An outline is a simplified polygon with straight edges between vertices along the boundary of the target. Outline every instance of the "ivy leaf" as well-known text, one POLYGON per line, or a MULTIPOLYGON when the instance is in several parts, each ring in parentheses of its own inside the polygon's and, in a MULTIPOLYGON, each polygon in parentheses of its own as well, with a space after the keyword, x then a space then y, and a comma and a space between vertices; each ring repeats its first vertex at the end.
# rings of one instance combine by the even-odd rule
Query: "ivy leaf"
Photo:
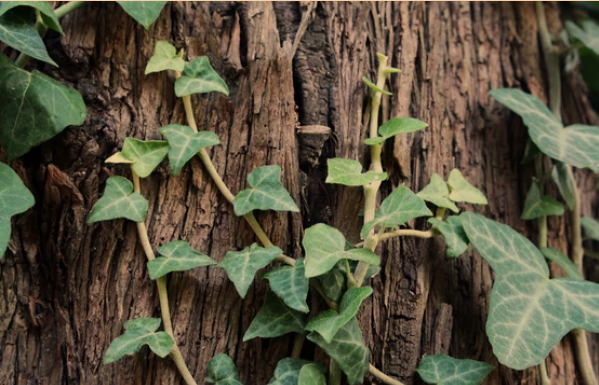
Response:
POLYGON ((4 1, 0 3, 0 16, 4 15, 8 11, 13 8, 18 7, 24 6, 33 8, 39 11, 43 22, 48 27, 63 35, 65 35, 56 16, 49 2, 45 1, 4 1))
POLYGON ((264 304, 250 325, 243 338, 244 342, 257 337, 264 338, 274 338, 288 333, 295 332, 299 334, 303 334, 306 323, 306 316, 300 312, 288 308, 279 297, 272 292, 268 292, 264 304))
POLYGON ((183 167, 200 149, 220 144, 218 136, 215 133, 207 131, 195 132, 191 127, 175 124, 171 124, 160 129, 160 132, 167 138, 170 148, 168 153, 171 172, 173 176, 177 176, 180 171, 183 167))
POLYGON ((283 266, 264 274, 262 277, 268 279, 271 290, 279 296, 288 307, 304 313, 309 313, 309 308, 306 302, 309 286, 309 282, 305 275, 304 259, 297 259, 295 266, 283 266))
POLYGON ((300 370, 304 367, 313 365, 322 372, 320 367, 310 361, 294 358, 285 358, 278 362, 274 372, 274 378, 269 383, 269 385, 299 385, 300 370))
POLYGON ((537 364, 542 361, 565 334, 574 329, 581 329, 599 333, 599 284, 568 278, 549 279, 549 269, 541 252, 527 239, 509 227, 473 213, 462 213, 460 218, 470 242, 495 271, 497 277, 491 295, 486 331, 498 360, 503 364, 517 370, 522 370, 537 364))
POLYGON ((104 357, 104 363, 107 364, 117 361, 126 355, 131 355, 139 351, 143 345, 148 345, 155 354, 163 358, 169 354, 174 344, 173 339, 165 332, 156 332, 160 325, 161 320, 156 318, 140 318, 128 321, 124 325, 126 331, 123 335, 113 340, 109 348, 104 357))
POLYGON ((85 121, 86 113, 86 107, 80 94, 76 91, 37 71, 30 73, 14 65, 12 61, 5 56, 0 54, 0 111, 0 140, 7 155, 10 160, 27 153, 31 148, 49 140, 70 125, 81 125, 85 121))
POLYGON ((479 204, 486 205, 488 202, 484 194, 478 189, 473 186, 466 180, 458 169, 453 169, 451 172, 447 183, 451 191, 450 192, 449 199, 455 202, 464 202, 474 204, 479 204))
POLYGON ((558 216, 564 213, 563 205, 550 196, 542 195, 539 184, 536 180, 534 180, 528 192, 525 202, 524 208, 521 217, 524 220, 532 220, 543 216, 556 215, 558 216))
MULTIPOLYGON (((345 264, 345 259, 337 263, 334 268, 321 278, 321 284, 325 295, 329 298, 336 302, 340 301, 347 290, 347 272, 345 264)), ((364 282, 367 282, 379 272, 381 268, 379 266, 369 265, 368 269, 364 278, 364 282)), ((359 262, 351 260, 347 262, 350 266, 350 273, 353 274, 359 262)), ((352 249, 346 247, 346 250, 352 249)))
POLYGON ((116 1, 123 9, 123 10, 139 23, 147 30, 156 20, 159 16, 163 8, 167 1, 116 1))
POLYGON ((337 262, 343 259, 358 260, 373 265, 378 265, 380 261, 378 256, 368 249, 357 249, 345 250, 345 245, 346 241, 342 233, 336 229, 325 224, 320 223, 310 227, 305 231, 305 235, 303 241, 303 245, 306 252, 305 264, 306 268, 305 274, 306 278, 316 277, 325 274, 334 267, 337 262))
POLYGON ((595 172, 599 171, 599 132, 599 127, 582 125, 572 125, 564 128, 562 124, 548 108, 536 97, 516 89, 494 89, 489 93, 497 101, 522 117, 524 123, 527 127, 531 138, 542 152, 552 158, 579 168, 590 168, 595 172))
POLYGON ((457 359, 441 354, 437 355, 430 355, 424 356, 416 370, 424 382, 431 384, 446 385, 477 385, 481 383, 486 375, 488 375, 494 368, 494 366, 486 363, 467 359, 457 359))
POLYGON ((549 260, 556 263, 566 272, 568 277, 570 278, 583 280, 584 279, 578 269, 574 264, 568 257, 558 250, 554 248, 541 248, 542 254, 549 260))
POLYGON ((426 187, 416 194, 419 197, 424 200, 433 203, 438 207, 447 208, 458 214, 459 209, 452 200, 449 199, 449 190, 447 185, 443 179, 438 174, 434 173, 431 177, 430 182, 426 187))
POLYGON ((170 147, 167 141, 144 141, 132 138, 126 138, 124 142, 123 150, 106 159, 105 163, 121 163, 132 164, 133 171, 140 177, 144 178, 150 175, 154 169, 158 166, 169 151, 170 147))
POLYGON ((380 136, 378 137, 365 139, 365 143, 368 145, 379 145, 383 143, 388 139, 396 135, 414 132, 428 127, 428 124, 419 120, 412 118, 401 118, 397 117, 389 120, 380 127, 378 131, 380 136))
POLYGON ((576 198, 576 189, 572 182, 574 180, 572 174, 572 169, 565 164, 557 161, 553 167, 551 176, 553 181, 557 186, 559 190, 562 197, 567 204, 570 210, 574 210, 576 198))
POLYGON ((118 176, 113 176, 108 179, 103 197, 97 201, 87 219, 87 223, 110 220, 120 218, 125 218, 139 223, 144 221, 148 207, 148 202, 141 194, 133 192, 133 184, 125 178, 118 176))
POLYGON ((348 186, 363 186, 376 181, 382 181, 387 178, 387 174, 373 171, 362 173, 362 166, 358 161, 349 159, 337 158, 331 158, 327 160, 328 170, 328 175, 325 181, 326 183, 347 185, 348 186))
POLYGON ((399 186, 382 202, 380 209, 375 212, 375 219, 364 224, 361 233, 361 238, 366 239, 371 231, 377 226, 390 227, 394 227, 402 225, 408 221, 415 218, 425 216, 432 216, 431 212, 421 198, 417 196, 410 190, 404 186, 399 186))
POLYGON ((583 216, 581 219, 581 225, 583 230, 584 238, 599 241, 599 222, 592 218, 583 216))
POLYGON ((348 322, 355 317, 364 299, 372 294, 372 287, 362 287, 360 288, 352 288, 344 294, 340 307, 339 313, 331 309, 320 313, 309 321, 305 328, 306 330, 320 334, 327 343, 331 343, 337 332, 348 322))
POLYGON ((431 224, 442 234, 447 246, 447 257, 451 259, 457 258, 462 254, 467 251, 469 241, 459 218, 454 216, 449 216, 446 221, 444 221, 434 218, 430 218, 427 222, 431 224))
POLYGON ((193 94, 203 94, 213 92, 219 92, 229 96, 229 90, 225 82, 211 66, 207 56, 203 56, 197 58, 190 62, 186 63, 182 76, 175 81, 175 92, 176 96, 181 97, 193 94))
POLYGON ((292 198, 280 182, 281 167, 277 165, 259 167, 249 174, 247 178, 248 183, 252 188, 243 190, 238 193, 233 202, 235 214, 238 216, 242 216, 253 210, 269 210, 300 212, 292 198))
POLYGON ((181 54, 177 54, 176 48, 167 42, 163 41, 157 41, 155 47, 154 54, 150 59, 146 67, 145 72, 146 76, 151 73, 164 71, 167 70, 171 70, 181 72, 185 69, 185 60, 183 59, 181 54))
POLYGON ((582 28, 577 25, 571 21, 566 21, 565 26, 569 33, 584 44, 588 48, 594 51, 599 56, 599 26, 593 21, 589 19, 585 19, 580 23, 582 28))
POLYGON ((326 379, 324 374, 321 368, 315 364, 311 363, 302 367, 299 373, 298 385, 326 385, 326 379))
POLYGON ((11 217, 21 213, 33 206, 35 202, 34 197, 12 168, 5 164, 0 162, 0 258, 1 260, 10 240, 11 230, 11 217))
POLYGON ((367 78, 363 76, 362 80, 365 84, 375 92, 379 92, 386 95, 392 96, 392 93, 383 89, 380 88, 374 83, 367 78))
POLYGON ((217 354, 208 363, 206 367, 207 376, 204 381, 218 385, 242 385, 240 381, 236 367, 231 358, 224 354, 217 354))
POLYGON ((354 385, 362 383, 364 374, 369 370, 369 349, 364 346, 363 339, 360 327, 355 317, 354 317, 339 330, 333 339, 331 343, 327 343, 322 336, 317 333, 312 333, 307 336, 308 339, 321 347, 331 358, 335 360, 346 375, 347 375, 349 384, 354 385))
POLYGON ((241 297, 244 298, 253 280, 255 275, 258 270, 265 267, 269 264, 282 253, 280 248, 272 246, 267 248, 263 248, 254 243, 250 247, 246 248, 241 251, 231 251, 226 253, 225 258, 219 265, 225 269, 228 277, 234 284, 241 297))
POLYGON ((35 18, 32 10, 27 7, 18 7, 9 11, 5 11, 0 17, 0 40, 9 46, 31 57, 51 64, 57 67, 58 66, 50 57, 36 27, 35 18))
POLYGON ((174 271, 183 271, 190 270, 197 267, 217 264, 217 262, 205 255, 192 249, 188 242, 184 241, 173 241, 164 245, 157 250, 162 257, 157 258, 147 263, 149 274, 151 279, 156 279, 174 271))

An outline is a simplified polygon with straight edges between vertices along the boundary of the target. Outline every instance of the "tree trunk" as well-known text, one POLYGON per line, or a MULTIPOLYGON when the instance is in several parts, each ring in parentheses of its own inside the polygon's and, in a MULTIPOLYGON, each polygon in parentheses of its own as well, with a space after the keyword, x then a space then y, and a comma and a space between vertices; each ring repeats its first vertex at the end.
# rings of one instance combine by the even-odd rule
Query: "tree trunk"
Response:
MULTIPOLYGON (((205 54, 230 87, 231 97, 213 94, 193 98, 199 128, 216 132, 222 143, 211 150, 212 159, 234 194, 245 187, 245 175, 258 166, 277 163, 283 167, 283 184, 302 208, 301 214, 259 213, 258 218, 273 241, 290 256, 300 257, 303 229, 322 221, 338 227, 350 241, 359 241, 361 189, 324 184, 327 157, 359 159, 367 168, 370 160, 365 147, 370 92, 360 79, 375 76, 376 52, 386 53, 402 74, 392 76, 388 87, 395 96, 383 99, 383 117, 413 116, 430 124, 423 132, 396 137, 384 147, 384 164, 390 176, 382 189, 383 198, 401 183, 418 192, 436 171, 445 178, 455 166, 488 196, 490 205, 462 208, 480 212, 533 238, 536 224, 518 219, 533 175, 533 165, 521 165, 527 131, 521 122, 487 95, 490 88, 519 87, 546 100, 547 86, 533 3, 285 3, 189 2, 168 4, 148 32, 113 3, 90 3, 63 19, 65 37, 49 34, 46 40, 60 68, 42 67, 45 72, 79 89, 87 103, 88 115, 85 125, 71 128, 12 164, 36 196, 36 207, 13 222, 15 229, 8 251, 0 265, 0 384, 182 384, 171 361, 155 357, 149 350, 106 366, 101 361, 112 339, 123 333, 123 322, 136 317, 159 316, 157 292, 147 273, 145 257, 133 223, 122 220, 86 225, 86 216, 102 192, 107 178, 114 173, 130 177, 128 168, 104 164, 104 160, 120 148, 126 136, 159 140, 158 128, 171 123, 185 123, 183 104, 173 93, 173 79, 163 74, 143 75, 157 39, 171 41, 191 58, 205 54), (331 138, 302 135, 300 126, 330 126, 331 138)), ((371 282, 375 293, 363 306, 359 317, 374 365, 409 385, 420 381, 414 371, 422 355, 442 352, 495 364, 487 384, 539 383, 536 367, 518 373, 498 364, 484 331, 494 273, 472 249, 458 260, 445 260, 443 240, 392 239, 377 250, 382 257, 382 270, 371 282)), ((262 303, 268 284, 257 278, 243 301, 221 269, 209 267, 170 275, 168 284, 176 341, 196 380, 203 381, 205 363, 218 352, 230 355, 238 365, 242 381, 249 385, 268 383, 278 360, 290 355, 292 337, 242 342, 241 338, 262 303)), ((239 250, 257 241, 248 225, 236 215, 196 159, 177 178, 170 177, 165 163, 141 185, 150 207, 146 221, 153 247, 181 238, 220 262, 228 250, 239 250)), ((563 77, 563 116, 566 123, 594 123, 578 74, 563 77)), ((546 360, 553 385, 577 383, 571 336, 567 335, 546 360)), ((576 175, 583 197, 583 214, 597 217, 596 176, 579 170, 576 175)), ((570 219, 566 216, 549 219, 549 245, 567 251, 570 219)), ((557 4, 545 4, 550 29, 555 37, 562 28, 557 4)), ((302 355, 322 361, 324 354, 307 342, 302 355)), ((599 367, 596 335, 588 335, 595 367, 599 367)), ((588 264, 587 278, 598 280, 598 266, 588 264)), ((426 220, 416 220, 410 227, 425 229, 426 220)), ((562 272, 552 265, 554 276, 562 272)), ((368 377, 365 383, 379 383, 368 377)))

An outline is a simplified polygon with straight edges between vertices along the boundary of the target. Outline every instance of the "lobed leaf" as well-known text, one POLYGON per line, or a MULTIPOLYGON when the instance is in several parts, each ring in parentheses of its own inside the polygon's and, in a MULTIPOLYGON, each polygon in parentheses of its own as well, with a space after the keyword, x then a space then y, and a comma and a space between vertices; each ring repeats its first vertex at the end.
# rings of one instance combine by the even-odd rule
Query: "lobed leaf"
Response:
POLYGON ((584 238, 599 241, 599 222, 592 218, 583 216, 581 219, 581 225, 583 230, 583 234, 584 238))
POLYGON ((243 337, 243 342, 257 337, 266 338, 274 338, 288 333, 295 332, 299 334, 303 334, 306 323, 306 316, 300 312, 288 308, 279 297, 272 292, 268 292, 264 304, 254 319, 243 337))
POLYGON ((447 183, 450 189, 449 199, 455 202, 462 202, 486 205, 488 202, 484 194, 478 189, 473 186, 466 180, 458 169, 453 169, 451 172, 447 183))
POLYGON ((147 30, 156 20, 159 16, 164 6, 166 5, 167 1, 116 1, 123 9, 123 10, 139 23, 147 30))
POLYGON ((322 369, 317 364, 309 363, 311 364, 304 365, 299 372, 298 385, 326 385, 326 379, 322 369))
POLYGON ((196 267, 214 265, 218 263, 206 255, 192 249, 188 242, 184 241, 172 241, 160 247, 157 252, 162 256, 147 263, 149 274, 151 279, 156 279, 174 271, 183 271, 190 270, 196 267))
POLYGON ((300 385, 299 381, 301 369, 305 367, 314 365, 319 370, 322 372, 320 366, 308 361, 296 358, 285 358, 278 362, 274 372, 274 378, 269 383, 269 385, 300 385))
POLYGON ((437 207, 448 208, 456 213, 459 212, 459 209, 451 199, 449 199, 449 189, 447 185, 443 179, 438 174, 434 173, 431 177, 429 184, 419 192, 415 195, 426 201, 430 202, 436 205, 437 207))
POLYGON ((2 1, 0 4, 0 16, 4 15, 8 11, 14 8, 19 7, 30 7, 35 9, 40 12, 41 19, 47 27, 54 30, 64 36, 64 33, 60 25, 60 23, 51 6, 49 2, 45 1, 2 1))
POLYGON ((125 333, 121 336, 113 340, 104 357, 104 363, 107 364, 117 361, 126 355, 132 355, 139 351, 143 345, 148 345, 155 354, 163 358, 169 354, 174 344, 173 339, 165 332, 156 332, 161 323, 161 319, 151 318, 140 318, 128 321, 124 325, 125 329, 125 333))
POLYGON ((285 304, 291 308, 304 313, 309 313, 309 308, 306 302, 309 286, 309 282, 305 275, 304 259, 297 259, 295 266, 284 266, 273 270, 263 275, 263 278, 268 279, 271 290, 281 298, 285 304))
POLYGON ((33 196, 29 190, 10 166, 0 162, 0 258, 1 260, 9 243, 11 232, 11 217, 25 211, 34 205, 35 201, 33 196))
POLYGON ((144 221, 148 207, 148 202, 141 194, 133 192, 133 184, 125 178, 118 176, 113 176, 108 179, 103 197, 98 200, 92 209, 87 219, 87 223, 110 220, 120 218, 125 218, 139 223, 144 221))
POLYGON ((447 257, 451 259, 457 258, 462 254, 467 251, 468 247, 469 241, 459 218, 454 216, 449 216, 445 222, 435 218, 431 218, 427 221, 435 227, 442 235, 447 246, 447 257))
POLYGON ((521 217, 524 220, 532 220, 543 216, 556 215, 558 216, 564 213, 563 205, 550 196, 542 195, 539 183, 535 180, 533 180, 531 187, 528 192, 525 202, 524 208, 521 217))
POLYGON ((569 33, 584 44, 588 48, 595 52, 596 55, 599 55, 599 26, 595 22, 590 19, 586 19, 581 22, 581 28, 573 22, 569 20, 565 22, 565 26, 569 33))
POLYGON ((217 354, 208 363, 206 367, 207 376, 204 381, 218 385, 242 385, 240 381, 236 367, 231 358, 224 354, 217 354))
POLYGON ((379 145, 383 143, 388 139, 396 135, 414 132, 428 127, 428 124, 419 120, 412 118, 403 118, 398 117, 390 119, 379 128, 378 132, 380 136, 373 138, 369 138, 365 140, 365 144, 370 145, 379 145))
MULTIPOLYGON (((33 12, 27 7, 18 7, 5 11, 0 17, 0 40, 9 46, 31 57, 51 64, 57 67, 58 66, 50 57, 36 27, 35 17, 33 12)), ((5 3, 1 1, 0 6, 5 3)))
POLYGON ((367 78, 363 76, 362 80, 367 86, 375 92, 378 92, 387 95, 392 96, 392 93, 386 90, 380 88, 374 83, 367 78))
POLYGON ((207 131, 196 132, 191 127, 175 124, 171 124, 160 129, 160 132, 167 138, 170 148, 168 153, 171 172, 173 176, 177 176, 180 171, 189 160, 200 151, 200 149, 220 144, 218 136, 215 133, 207 131))
POLYGON ((175 94, 179 97, 195 94, 204 94, 212 92, 219 92, 229 96, 229 90, 225 82, 211 66, 207 56, 203 56, 197 58, 190 62, 186 63, 182 76, 175 81, 175 94))
POLYGON ((358 161, 349 159, 335 158, 331 158, 327 160, 328 170, 328 175, 325 181, 326 183, 347 185, 348 186, 364 186, 376 181, 386 180, 387 174, 373 171, 362 173, 362 166, 358 161))
POLYGON ((572 169, 565 164, 560 162, 556 162, 553 167, 551 176, 553 181, 557 186, 559 190, 562 197, 567 204, 570 210, 574 210, 576 198, 576 188, 573 183, 574 179, 572 175, 572 169))
POLYGON ((430 355, 424 356, 416 370, 424 382, 431 384, 446 385, 479 385, 483 380, 494 368, 494 366, 486 363, 467 359, 457 359, 441 354, 436 355, 430 355))
POLYGON ((144 141, 132 138, 126 138, 124 142, 123 150, 106 159, 105 163, 122 163, 131 164, 134 172, 142 178, 149 176, 152 172, 162 161, 170 149, 168 142, 164 141, 144 141))
POLYGON ((554 248, 541 248, 542 254, 549 260, 558 264, 566 273, 569 278, 584 280, 583 279, 582 275, 576 266, 568 257, 558 250, 554 248))
POLYGON ((176 48, 169 43, 164 41, 157 41, 155 47, 154 54, 150 59, 146 67, 145 72, 146 75, 156 72, 171 70, 181 72, 185 69, 185 60, 183 59, 181 54, 177 54, 176 48))

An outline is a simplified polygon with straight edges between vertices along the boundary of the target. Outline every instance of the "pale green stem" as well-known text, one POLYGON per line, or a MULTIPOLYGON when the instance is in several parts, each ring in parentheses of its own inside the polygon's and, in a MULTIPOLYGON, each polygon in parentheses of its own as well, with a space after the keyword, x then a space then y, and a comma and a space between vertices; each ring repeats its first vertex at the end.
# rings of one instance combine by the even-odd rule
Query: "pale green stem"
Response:
POLYGON ((436 209, 435 218, 439 220, 443 220, 445 215, 446 210, 447 209, 443 207, 439 207, 436 209))
POLYGON ((404 385, 403 383, 395 379, 394 379, 380 371, 375 367, 371 364, 369 366, 369 371, 374 377, 383 382, 390 385, 404 385))
POLYGON ((74 11, 82 6, 87 2, 84 1, 71 1, 59 7, 54 10, 55 15, 60 19, 69 13, 74 11))
POLYGON ((330 358, 329 370, 328 385, 340 385, 341 383, 342 378, 342 374, 341 370, 339 366, 333 359, 334 358, 330 358))
MULTIPOLYGON (((409 236, 419 238, 431 238, 439 234, 431 229, 426 231, 407 229, 399 229, 397 230, 378 235, 377 237, 377 241, 380 242, 396 237, 402 237, 409 236)), ((364 244, 364 242, 361 242, 353 246, 358 247, 362 247, 364 244)))
POLYGON ((293 358, 299 358, 301 355, 305 339, 305 337, 304 336, 300 334, 296 334, 294 338, 293 348, 291 356, 293 358))

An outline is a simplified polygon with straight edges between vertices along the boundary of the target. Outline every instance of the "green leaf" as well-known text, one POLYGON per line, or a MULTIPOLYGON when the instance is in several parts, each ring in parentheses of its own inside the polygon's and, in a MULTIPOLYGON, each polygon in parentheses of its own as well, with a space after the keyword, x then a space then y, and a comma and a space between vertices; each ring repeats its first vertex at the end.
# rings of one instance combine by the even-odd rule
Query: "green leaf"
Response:
POLYGON ((8 11, 13 8, 22 6, 29 7, 33 8, 39 11, 41 16, 42 20, 47 27, 54 30, 62 35, 65 35, 56 16, 49 2, 45 1, 4 1, 0 3, 0 16, 4 15, 8 11))
POLYGON ((123 10, 139 23, 147 30, 156 20, 159 16, 163 8, 167 1, 116 1, 123 9, 123 10))
POLYGON ((449 199, 455 202, 464 202, 474 204, 480 204, 484 205, 488 204, 487 198, 485 196, 481 191, 473 186, 466 180, 458 169, 453 169, 451 172, 447 183, 450 189, 449 199))
MULTIPOLYGON (((347 283, 346 260, 341 260, 328 273, 321 277, 321 285, 326 296, 336 302, 340 301, 347 290, 347 283)), ((381 269, 379 266, 369 265, 364 279, 364 283, 368 281, 378 273, 381 269)), ((350 271, 352 276, 359 262, 351 260, 347 261, 350 266, 350 271)), ((346 247, 346 250, 355 249, 352 247, 350 248, 346 247)))
POLYGON ((76 90, 72 89, 37 71, 30 73, 17 67, 5 56, 0 54, 0 111, 0 140, 7 155, 10 160, 27 153, 31 148, 49 140, 70 125, 81 125, 86 120, 86 109, 82 97, 76 90))
POLYGON ((584 44, 588 48, 594 51, 599 56, 599 26, 595 22, 590 19, 586 19, 580 23, 582 28, 577 25, 569 20, 565 22, 565 26, 569 33, 584 44))
POLYGON ((573 183, 574 179, 572 175, 572 169, 565 164, 557 161, 553 167, 551 176, 553 181, 557 186, 559 190, 562 197, 567 204, 570 210, 574 210, 576 198, 576 188, 573 183))
POLYGON ((184 241, 172 241, 159 248, 158 252, 162 257, 157 258, 147 263, 149 274, 151 279, 156 279, 174 271, 183 271, 190 270, 197 267, 217 264, 217 262, 205 255, 192 249, 188 242, 184 241))
POLYGON ((372 294, 372 287, 362 287, 360 288, 353 288, 349 290, 344 294, 343 299, 340 305, 339 313, 331 309, 320 313, 309 321, 305 328, 306 330, 320 334, 327 343, 331 343, 337 332, 348 322, 355 317, 364 299, 372 294))
POLYGON ((327 160, 328 168, 328 175, 325 182, 333 184, 340 184, 350 186, 363 186, 371 183, 375 181, 382 181, 387 178, 387 174, 373 171, 362 173, 362 166, 358 161, 349 159, 335 158, 331 158, 327 160))
POLYGON ((572 125, 565 128, 550 110, 536 97, 516 89, 493 89, 490 94, 493 98, 522 117, 524 123, 528 128, 530 137, 542 152, 552 158, 579 168, 588 167, 595 172, 599 171, 599 131, 599 127, 582 125, 572 125))
POLYGON ((97 201, 87 219, 87 223, 110 220, 120 218, 125 218, 139 223, 144 221, 148 207, 148 202, 141 194, 133 192, 133 184, 125 178, 118 176, 113 176, 108 179, 103 197, 97 201))
POLYGON ((309 308, 306 302, 309 286, 309 282, 305 275, 304 259, 297 259, 295 266, 283 266, 264 274, 262 277, 268 279, 271 290, 279 296, 288 307, 304 313, 309 313, 309 308))
POLYGON ((314 366, 322 372, 320 366, 315 364, 310 361, 294 358, 285 358, 278 362, 274 372, 274 378, 269 383, 269 385, 298 385, 301 368, 308 366, 314 366))
POLYGON ((225 258, 219 265, 225 269, 228 277, 234 284, 241 297, 244 298, 253 280, 255 275, 258 270, 265 267, 269 264, 282 253, 280 248, 272 246, 267 248, 263 248, 254 243, 250 247, 246 248, 241 251, 231 251, 226 253, 225 258))
POLYGON ((127 321, 124 325, 126 331, 123 335, 113 340, 109 348, 104 357, 104 363, 107 364, 117 361, 126 355, 132 355, 139 351, 143 345, 148 345, 155 354, 163 358, 169 354, 174 344, 173 339, 164 331, 156 332, 160 325, 161 320, 156 318, 139 318, 133 320, 127 321))
POLYGON ((121 163, 132 164, 133 171, 140 177, 144 178, 150 175, 154 169, 158 166, 169 151, 170 147, 168 142, 164 141, 144 141, 132 138, 126 138, 124 142, 123 150, 106 159, 105 163, 121 163))
POLYGON ((477 385, 481 383, 486 375, 488 375, 494 368, 494 366, 486 363, 467 359, 457 359, 441 354, 437 355, 430 355, 424 356, 416 370, 424 382, 431 384, 446 385, 477 385))
POLYGON ((303 366, 299 373, 299 377, 297 385, 326 385, 326 379, 324 374, 321 368, 317 365, 311 363, 303 366))
POLYGON ((521 217, 524 220, 532 220, 543 216, 556 215, 558 216, 564 214, 564 209, 563 205, 550 196, 542 195, 539 184, 536 180, 533 180, 531 187, 528 192, 525 202, 524 208, 521 217))
POLYGON ((243 342, 257 337, 264 338, 274 338, 288 333, 295 332, 299 334, 303 334, 306 323, 306 316, 300 312, 288 308, 279 297, 272 292, 268 292, 264 304, 254 319, 243 337, 243 342))
POLYGON ((541 248, 542 254, 549 260, 558 264, 567 274, 569 278, 578 279, 583 280, 584 279, 578 269, 574 264, 568 257, 558 250, 554 248, 541 248))
POLYGON ((361 238, 366 239, 371 230, 377 226, 390 227, 396 227, 404 224, 408 221, 415 218, 425 216, 431 216, 433 215, 421 198, 417 196, 410 190, 404 186, 399 186, 382 202, 380 209, 375 212, 375 219, 364 224, 361 233, 361 238))
POLYGON ((583 231, 584 238, 599 241, 599 222, 594 219, 589 217, 583 216, 581 219, 581 224, 583 231))
POLYGON ((10 240, 11 230, 11 217, 21 213, 33 206, 35 202, 34 197, 12 168, 5 164, 0 162, 0 258, 1 260, 10 240))
POLYGON ((414 132, 428 127, 428 124, 419 120, 412 118, 401 118, 397 117, 389 120, 382 125, 378 130, 380 137, 366 139, 365 142, 368 145, 378 145, 384 143, 384 141, 396 135, 414 132))
POLYGON ((157 41, 155 47, 154 54, 150 59, 146 67, 145 72, 146 76, 151 73, 164 71, 167 70, 171 70, 181 72, 185 69, 185 60, 176 52, 176 48, 167 42, 163 41, 157 41))
POLYGON ((179 97, 195 94, 203 94, 213 92, 219 92, 229 96, 229 90, 225 82, 211 66, 207 56, 203 56, 197 58, 190 62, 186 63, 182 76, 175 81, 175 94, 179 97))
POLYGON ((469 241, 459 218, 454 216, 449 216, 446 221, 444 221, 434 218, 430 218, 427 222, 431 224, 442 234, 447 246, 447 257, 451 259, 457 258, 462 254, 467 251, 469 241))
POLYGON ((217 354, 208 363, 206 367, 207 376, 204 381, 218 385, 242 385, 240 381, 236 367, 231 358, 224 354, 217 354))
POLYGON ((380 88, 366 77, 363 77, 362 80, 365 84, 375 92, 379 92, 386 95, 392 96, 392 93, 383 89, 380 88))
POLYGON ((277 165, 259 167, 249 174, 247 178, 248 183, 252 188, 243 190, 238 193, 233 202, 235 214, 238 216, 242 216, 253 210, 270 210, 300 212, 292 198, 280 182, 281 167, 277 165))
POLYGON ((459 212, 459 209, 452 200, 449 199, 449 189, 447 185, 443 180, 438 174, 434 173, 431 177, 429 184, 418 193, 416 195, 424 200, 432 203, 436 205, 437 207, 448 208, 456 213, 459 212))
POLYGON ((31 57, 51 64, 57 67, 59 66, 51 59, 39 34, 36 27, 34 14, 28 7, 17 7, 3 14, 0 18, 0 40, 9 46, 31 57))
POLYGON ((331 343, 327 343, 322 336, 317 333, 312 333, 307 336, 308 339, 318 345, 332 358, 336 361, 347 376, 350 385, 362 383, 364 374, 369 370, 369 349, 364 346, 363 339, 360 327, 355 317, 348 322, 337 332, 331 343))
POLYGON ((175 124, 171 124, 160 129, 160 132, 167 138, 170 148, 168 153, 171 172, 173 176, 177 176, 180 171, 184 166, 200 149, 220 144, 218 136, 215 133, 207 131, 195 132, 191 127, 175 124))
POLYGON ((527 239, 509 227, 473 213, 462 213, 460 218, 470 242, 495 271, 497 277, 490 297, 490 310, 487 322, 486 331, 498 359, 501 363, 514 369, 521 370, 537 364, 542 361, 565 334, 574 329, 581 329, 599 333, 599 284, 568 278, 549 279, 549 269, 541 252, 527 239))
POLYGON ((534 159, 537 155, 542 154, 541 152, 535 144, 530 138, 531 137, 527 137, 526 142, 523 158, 521 162, 522 165, 527 164, 534 159))
POLYGON ((357 249, 345 250, 345 239, 342 233, 336 229, 325 224, 320 223, 310 227, 305 232, 303 244, 306 254, 305 263, 306 269, 305 274, 306 278, 316 277, 325 274, 334 267, 337 262, 343 259, 358 260, 373 265, 378 265, 380 261, 378 256, 368 249, 357 249))

